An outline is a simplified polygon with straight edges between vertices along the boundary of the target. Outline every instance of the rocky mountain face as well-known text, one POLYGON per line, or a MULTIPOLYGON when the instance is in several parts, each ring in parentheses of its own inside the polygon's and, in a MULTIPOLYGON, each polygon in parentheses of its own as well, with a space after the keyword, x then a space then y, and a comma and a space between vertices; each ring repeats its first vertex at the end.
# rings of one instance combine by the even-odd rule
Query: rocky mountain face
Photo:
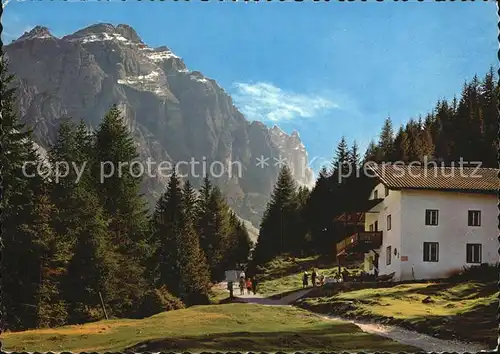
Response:
MULTIPOLYGON (((125 25, 96 24, 61 38, 54 37, 46 28, 38 26, 4 48, 10 63, 10 69, 17 76, 19 109, 22 120, 34 128, 36 142, 44 148, 54 141, 59 119, 69 117, 75 120, 83 119, 91 128, 95 128, 112 105, 118 105, 137 144, 142 162, 149 158, 158 164, 162 161, 178 164, 180 171, 198 187, 203 177, 203 165, 210 177, 225 193, 231 206, 239 216, 258 226, 279 170, 279 164, 275 166, 280 157, 291 169, 298 183, 310 186, 313 182, 313 173, 308 167, 307 153, 297 133, 288 135, 275 126, 271 130, 259 121, 250 122, 238 111, 229 95, 213 80, 196 71, 188 70, 183 60, 166 47, 151 48, 142 41, 132 27, 125 25), (265 164, 257 165, 257 158, 268 158, 265 164)), ((156 174, 145 179, 144 187, 152 206, 163 191, 168 175, 156 174)))

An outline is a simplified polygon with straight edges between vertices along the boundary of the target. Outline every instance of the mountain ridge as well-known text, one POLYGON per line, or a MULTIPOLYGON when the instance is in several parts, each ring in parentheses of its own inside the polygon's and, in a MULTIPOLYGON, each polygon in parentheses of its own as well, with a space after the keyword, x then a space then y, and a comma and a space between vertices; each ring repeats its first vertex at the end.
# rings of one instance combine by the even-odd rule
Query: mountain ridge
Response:
MULTIPOLYGON (((16 76, 19 87, 18 102, 22 121, 34 127, 35 141, 43 147, 49 146, 54 140, 59 120, 64 117, 81 118, 90 126, 95 128, 111 105, 116 104, 121 110, 124 120, 136 142, 141 159, 173 162, 195 160, 214 164, 218 161, 226 170, 233 161, 240 161, 242 168, 241 176, 222 176, 213 180, 226 195, 229 204, 239 216, 257 227, 280 168, 274 165, 275 160, 285 157, 297 182, 302 185, 313 186, 313 172, 308 166, 307 152, 297 132, 286 134, 280 129, 269 128, 260 121, 248 121, 234 104, 232 99, 216 81, 195 70, 189 70, 182 59, 165 46, 152 48, 143 42, 135 30, 130 26, 98 23, 59 38, 52 35, 46 27, 38 26, 4 47, 10 62, 10 69, 16 76), (255 164, 260 157, 268 158, 268 166, 261 168, 255 164)), ((159 177, 145 180, 144 190, 152 206, 163 190, 167 179, 159 177)), ((194 185, 199 186, 202 180, 189 176, 194 185)))

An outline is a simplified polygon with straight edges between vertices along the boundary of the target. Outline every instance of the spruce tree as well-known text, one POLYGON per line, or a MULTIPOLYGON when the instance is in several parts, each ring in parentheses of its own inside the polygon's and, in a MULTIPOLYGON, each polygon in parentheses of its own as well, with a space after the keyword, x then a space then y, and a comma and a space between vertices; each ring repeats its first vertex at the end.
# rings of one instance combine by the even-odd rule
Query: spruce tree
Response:
POLYGON ((391 119, 388 117, 384 122, 380 135, 377 152, 378 153, 377 160, 380 162, 385 161, 389 159, 393 156, 394 144, 394 137, 392 123, 391 119))
POLYGON ((38 203, 42 201, 35 197, 43 195, 45 182, 35 168, 40 162, 39 157, 33 146, 30 130, 20 122, 15 110, 16 100, 16 90, 12 85, 14 77, 8 73, 8 63, 6 57, 1 52, 0 59, 0 85, 2 128, 0 138, 2 145, 3 152, 0 156, 0 165, 2 169, 2 178, 3 192, 0 201, 0 220, 3 231, 2 236, 3 246, 1 267, 2 281, 2 298, 3 306, 7 311, 3 319, 6 329, 18 329, 33 328, 38 324, 37 317, 37 306, 40 287, 40 251, 36 243, 36 224, 38 203))
POLYGON ((294 216, 296 216, 296 184, 288 167, 286 166, 281 169, 275 186, 263 217, 255 250, 255 256, 257 264, 262 264, 273 257, 284 253, 288 251, 293 243, 296 230, 294 216))
POLYGON ((200 246, 208 260, 212 259, 214 250, 210 241, 214 226, 213 223, 213 215, 211 215, 209 207, 212 190, 213 187, 208 177, 205 177, 202 184, 200 192, 200 196, 198 201, 196 213, 197 217, 197 229, 200 239, 200 246))
POLYGON ((156 277, 156 287, 158 288, 165 285, 170 292, 175 295, 179 295, 181 291, 180 286, 180 261, 178 245, 180 236, 182 231, 182 221, 183 217, 182 204, 182 192, 179 179, 174 171, 171 175, 165 192, 158 201, 155 212, 155 238, 159 247, 156 251, 155 256, 157 266, 156 277))
POLYGON ((350 158, 349 155, 349 149, 347 143, 347 142, 344 136, 343 135, 336 149, 336 155, 332 163, 331 170, 331 174, 336 174, 341 168, 342 170, 345 168, 345 164, 348 164, 350 158))
POLYGON ((183 188, 181 206, 182 213, 181 228, 177 243, 179 262, 179 271, 180 283, 179 296, 187 305, 204 304, 208 303, 208 295, 210 288, 210 274, 205 256, 199 244, 199 237, 195 228, 196 218, 195 212, 197 200, 195 192, 189 181, 186 181, 183 188))
POLYGON ((31 229, 33 239, 36 252, 39 256, 39 271, 40 277, 38 286, 38 290, 36 306, 36 327, 52 327, 64 325, 68 320, 67 307, 63 299, 61 283, 63 281, 66 271, 67 262, 70 255, 70 245, 59 238, 53 229, 51 219, 53 215, 54 206, 50 201, 48 194, 45 190, 43 193, 36 196, 34 224, 36 228, 31 229))
POLYGON ((210 221, 211 228, 208 237, 208 243, 209 247, 212 251, 211 258, 207 258, 210 265, 212 282, 223 280, 225 264, 224 259, 229 250, 231 245, 230 240, 231 227, 229 219, 229 209, 219 188, 215 186, 212 189, 208 206, 208 217, 210 221))
POLYGON ((102 311, 99 293, 104 298, 109 315, 123 315, 126 311, 122 306, 129 296, 122 297, 122 290, 127 289, 130 283, 123 284, 126 279, 119 277, 118 250, 108 235, 109 220, 105 216, 96 194, 82 189, 76 189, 72 197, 80 203, 79 224, 75 226, 74 233, 76 238, 72 257, 67 267, 67 275, 64 281, 64 296, 69 305, 69 312, 72 322, 81 323, 93 320, 103 319, 105 315, 102 311))
POLYGON ((138 156, 135 145, 117 107, 113 106, 106 115, 95 133, 95 141, 94 150, 96 157, 96 161, 93 172, 98 193, 105 211, 111 218, 110 231, 115 239, 114 242, 119 245, 123 251, 133 253, 137 256, 140 251, 148 227, 146 202, 139 193, 142 180, 137 165, 131 168, 132 163, 138 156), (114 166, 114 173, 108 178, 101 174, 101 170, 111 175, 112 169, 111 165, 114 166))
POLYGON ((148 242, 149 227, 148 212, 145 199, 139 192, 142 179, 138 166, 132 164, 138 156, 135 145, 117 107, 113 106, 106 115, 95 133, 93 148, 94 161, 93 174, 94 184, 106 217, 109 221, 109 232, 111 243, 116 246, 118 267, 119 271, 116 275, 122 283, 120 290, 123 300, 119 311, 123 313, 132 311, 147 289, 144 280, 147 274, 146 269, 146 262, 151 248, 148 242), (114 166, 114 173, 110 173, 110 163, 114 166), (105 177, 101 170, 111 176, 105 177))

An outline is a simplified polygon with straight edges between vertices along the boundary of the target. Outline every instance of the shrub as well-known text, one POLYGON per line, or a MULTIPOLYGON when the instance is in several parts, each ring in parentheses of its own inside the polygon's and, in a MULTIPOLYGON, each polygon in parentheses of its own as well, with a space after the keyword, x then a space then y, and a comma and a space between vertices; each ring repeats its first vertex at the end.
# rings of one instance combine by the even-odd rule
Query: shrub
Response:
MULTIPOLYGON (((78 323, 78 324, 97 321, 104 319, 105 317, 103 310, 101 306, 92 306, 80 303, 76 303, 71 310, 70 323, 73 324, 78 323)), ((110 310, 107 308, 108 312, 110 310)))
POLYGON ((454 281, 458 282, 463 281, 471 280, 480 281, 493 281, 498 280, 499 268, 498 264, 492 265, 484 263, 476 266, 463 267, 460 271, 453 272, 448 280, 453 282, 454 281))
POLYGON ((137 310, 136 317, 141 318, 149 317, 155 314, 162 312, 179 309, 185 308, 185 307, 181 300, 173 295, 167 290, 166 286, 163 286, 157 289, 148 290, 145 294, 137 310))

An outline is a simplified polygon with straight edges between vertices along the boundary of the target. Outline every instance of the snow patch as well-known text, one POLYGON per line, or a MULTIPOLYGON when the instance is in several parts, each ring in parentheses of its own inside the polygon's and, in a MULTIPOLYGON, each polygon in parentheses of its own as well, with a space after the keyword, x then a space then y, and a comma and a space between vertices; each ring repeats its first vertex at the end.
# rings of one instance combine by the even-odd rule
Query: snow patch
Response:
POLYGON ((91 34, 84 36, 70 39, 70 41, 78 41, 82 43, 87 43, 105 41, 117 41, 122 44, 127 45, 129 45, 138 44, 131 41, 124 37, 120 34, 116 33, 102 33, 98 34, 91 34))
POLYGON ((126 85, 138 90, 152 92, 160 96, 164 96, 167 95, 167 90, 165 89, 165 85, 164 78, 161 77, 159 71, 153 71, 149 74, 145 75, 133 76, 129 76, 122 79, 117 80, 118 84, 126 85))
POLYGON ((152 52, 147 54, 146 56, 150 59, 156 62, 160 62, 167 59, 180 59, 180 57, 176 56, 176 55, 169 51, 164 51, 158 52, 154 51, 152 52))
POLYGON ((155 81, 159 76, 159 72, 153 70, 150 74, 144 75, 135 76, 127 77, 124 79, 118 79, 118 83, 121 84, 134 84, 155 81))
POLYGON ((190 75, 190 79, 194 81, 195 81, 202 83, 206 83, 204 84, 208 83, 208 80, 204 78, 196 76, 197 75, 190 75))

